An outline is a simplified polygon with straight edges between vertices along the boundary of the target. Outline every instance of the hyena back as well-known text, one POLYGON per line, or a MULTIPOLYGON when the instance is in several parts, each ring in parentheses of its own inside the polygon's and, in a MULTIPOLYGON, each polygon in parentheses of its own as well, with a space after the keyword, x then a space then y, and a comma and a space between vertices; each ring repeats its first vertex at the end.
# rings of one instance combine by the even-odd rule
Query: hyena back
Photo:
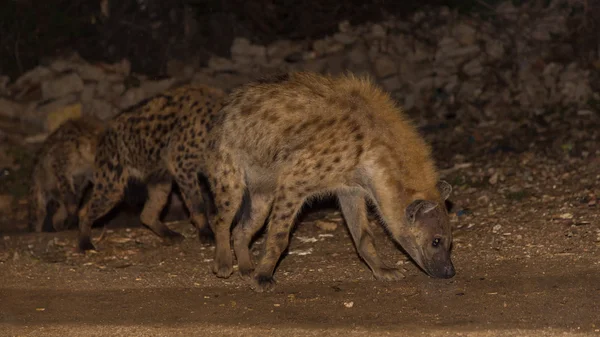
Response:
POLYGON ((155 96, 121 113, 111 120, 99 141, 95 164, 94 178, 95 182, 89 202, 81 209, 80 216, 79 251, 95 249, 90 239, 91 227, 94 221, 103 216, 123 199, 129 186, 145 185, 147 192, 147 198, 140 216, 141 222, 167 242, 177 242, 183 239, 182 235, 170 229, 160 221, 160 214, 167 202, 171 191, 173 180, 177 183, 193 223, 198 227, 201 240, 209 241, 213 235, 206 217, 210 207, 206 207, 210 200, 207 189, 200 186, 198 175, 203 169, 209 143, 208 136, 225 94, 218 89, 200 85, 176 88, 155 96))
POLYGON ((103 122, 93 117, 85 117, 65 122, 49 135, 38 151, 32 174, 29 201, 29 226, 31 231, 40 232, 46 230, 60 231, 77 224, 77 212, 85 190, 92 181, 93 165, 96 149, 97 139, 104 127, 103 122))
MULTIPOLYGON (((274 283, 273 275, 276 264, 289 242, 289 235, 296 216, 307 198, 327 194, 336 195, 358 253, 370 268, 377 279, 398 279, 404 277, 399 271, 385 265, 377 253, 367 219, 367 200, 373 203, 393 239, 403 247, 423 270, 433 277, 452 277, 455 272, 450 256, 452 237, 448 216, 444 203, 451 190, 449 183, 440 181, 427 144, 404 114, 383 91, 369 81, 351 76, 331 77, 308 73, 294 73, 266 81, 255 82, 234 90, 222 111, 223 119, 221 137, 217 147, 221 155, 220 170, 210 184, 224 186, 215 190, 215 203, 220 215, 214 224, 215 231, 228 227, 244 193, 248 196, 242 206, 242 216, 233 233, 234 249, 242 276, 254 271, 253 288, 258 291, 270 289, 274 283), (250 240, 262 226, 269 216, 265 253, 255 271, 249 251, 250 240)), ((232 271, 232 257, 228 240, 218 238, 214 272, 221 277, 228 277, 232 271)))

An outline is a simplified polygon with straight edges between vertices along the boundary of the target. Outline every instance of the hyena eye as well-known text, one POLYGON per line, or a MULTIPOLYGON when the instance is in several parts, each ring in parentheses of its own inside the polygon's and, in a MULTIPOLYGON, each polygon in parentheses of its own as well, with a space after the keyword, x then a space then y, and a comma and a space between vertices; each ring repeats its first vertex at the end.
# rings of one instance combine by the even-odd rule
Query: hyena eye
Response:
POLYGON ((432 246, 435 247, 436 247, 440 244, 441 240, 439 238, 435 238, 432 242, 432 246))

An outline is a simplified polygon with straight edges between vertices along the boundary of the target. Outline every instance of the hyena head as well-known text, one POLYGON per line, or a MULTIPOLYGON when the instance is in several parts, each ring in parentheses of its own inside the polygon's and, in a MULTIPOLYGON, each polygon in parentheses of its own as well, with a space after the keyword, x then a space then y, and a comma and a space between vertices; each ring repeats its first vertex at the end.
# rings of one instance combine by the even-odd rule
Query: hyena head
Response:
POLYGON ((405 210, 405 230, 402 231, 397 240, 419 266, 428 274, 432 277, 439 278, 452 278, 455 274, 455 270, 450 255, 450 251, 452 243, 452 236, 448 213, 443 202, 447 199, 452 189, 450 185, 444 181, 439 181, 437 185, 441 197, 438 201, 426 200, 415 200, 408 205, 405 210))

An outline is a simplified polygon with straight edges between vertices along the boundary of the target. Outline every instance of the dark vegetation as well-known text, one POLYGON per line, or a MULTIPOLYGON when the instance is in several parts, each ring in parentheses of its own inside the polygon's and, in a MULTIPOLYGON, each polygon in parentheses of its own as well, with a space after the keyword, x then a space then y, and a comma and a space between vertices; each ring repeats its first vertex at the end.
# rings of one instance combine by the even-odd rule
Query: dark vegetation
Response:
MULTIPOLYGON (((168 61, 174 59, 199 64, 205 63, 211 53, 227 57, 234 36, 244 36, 257 43, 268 43, 278 39, 291 39, 298 40, 321 37, 336 31, 340 20, 349 20, 352 25, 379 20, 387 16, 406 17, 418 9, 425 9, 432 6, 446 5, 459 11, 472 11, 489 12, 499 0, 348 0, 344 1, 294 0, 103 0, 6 0, 0 2, 0 74, 7 75, 13 79, 50 57, 75 50, 86 60, 112 62, 125 58, 132 60, 133 71, 153 75, 166 73, 168 61)), ((515 4, 534 1, 514 0, 515 4)))

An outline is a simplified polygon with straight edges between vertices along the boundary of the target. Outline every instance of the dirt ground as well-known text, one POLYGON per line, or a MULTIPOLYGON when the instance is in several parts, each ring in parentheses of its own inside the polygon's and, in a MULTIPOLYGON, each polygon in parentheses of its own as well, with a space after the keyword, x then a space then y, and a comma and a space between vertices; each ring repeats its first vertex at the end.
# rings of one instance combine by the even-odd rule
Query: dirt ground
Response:
MULTIPOLYGON (((210 271, 214 247, 199 244, 193 227, 184 220, 169 224, 188 238, 180 245, 165 246, 146 228, 109 223, 101 241, 97 242, 103 228, 93 230, 98 252, 83 256, 74 252, 76 231, 37 234, 5 230, 0 239, 0 335, 15 336, 149 336, 212 335, 235 336, 554 336, 583 335, 600 336, 600 174, 599 115, 575 114, 523 121, 469 126, 464 120, 429 124, 421 129, 433 145, 442 176, 454 185, 452 219, 454 227, 453 259, 458 274, 449 281, 429 278, 394 246, 375 222, 377 241, 387 262, 405 270, 406 279, 393 282, 376 281, 357 255, 338 211, 317 205, 304 213, 293 235, 288 255, 283 258, 275 274, 278 283, 273 293, 253 293, 237 274, 226 280, 216 278, 210 271)), ((122 215, 119 223, 137 223, 133 215, 122 215)), ((262 237, 254 245, 255 254, 261 253, 262 237)))

